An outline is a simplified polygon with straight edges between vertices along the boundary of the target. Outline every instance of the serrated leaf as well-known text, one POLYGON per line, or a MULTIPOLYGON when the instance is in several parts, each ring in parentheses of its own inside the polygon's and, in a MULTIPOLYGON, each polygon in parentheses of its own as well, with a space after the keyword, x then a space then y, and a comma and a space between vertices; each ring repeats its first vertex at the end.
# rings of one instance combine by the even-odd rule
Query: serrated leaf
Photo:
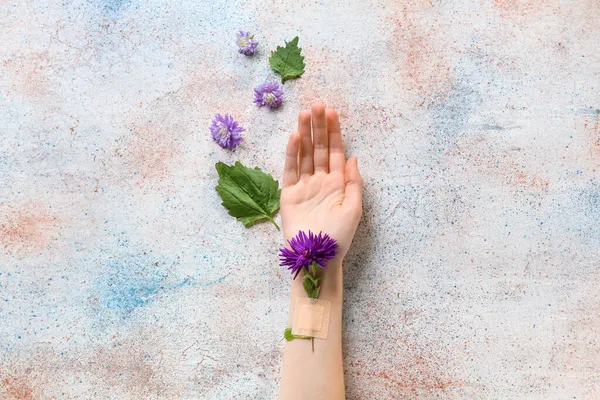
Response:
POLYGON ((301 54, 302 49, 298 47, 299 38, 297 36, 290 42, 285 42, 285 47, 278 46, 275 51, 271 53, 269 60, 270 65, 272 69, 280 74, 282 79, 283 84, 286 80, 296 78, 300 76, 305 72, 304 68, 305 68, 304 58, 301 54))
POLYGON ((261 221, 271 221, 279 231, 279 227, 273 219, 274 215, 279 209, 280 190, 278 181, 258 168, 247 168, 238 161, 232 167, 219 161, 215 166, 219 175, 218 184, 215 188, 223 200, 222 205, 228 210, 229 214, 235 217, 247 227, 261 221))

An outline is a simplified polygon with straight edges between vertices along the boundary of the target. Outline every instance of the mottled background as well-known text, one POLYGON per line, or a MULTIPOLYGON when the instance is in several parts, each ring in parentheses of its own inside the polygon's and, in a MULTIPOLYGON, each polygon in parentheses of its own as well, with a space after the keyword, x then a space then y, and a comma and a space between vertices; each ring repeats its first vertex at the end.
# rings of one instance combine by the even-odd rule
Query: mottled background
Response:
POLYGON ((319 100, 340 110, 348 154, 357 155, 365 181, 365 212, 345 268, 344 347, 348 399, 600 399, 600 4, 598 0, 394 1, 207 1, 128 0, 0 1, 0 399, 273 399, 277 394, 288 306, 289 276, 276 263, 282 235, 267 223, 247 229, 225 212, 215 191, 217 161, 258 166, 281 180, 284 146, 298 111, 319 100), (253 106, 251 89, 274 74, 268 67, 268 51, 297 35, 306 58, 306 74, 285 84, 286 104, 276 112, 253 106), (215 112, 232 113, 247 130, 244 144, 233 153, 217 147, 206 129, 215 112), (236 52, 235 33, 240 27, 255 32, 262 51, 250 59, 236 52))

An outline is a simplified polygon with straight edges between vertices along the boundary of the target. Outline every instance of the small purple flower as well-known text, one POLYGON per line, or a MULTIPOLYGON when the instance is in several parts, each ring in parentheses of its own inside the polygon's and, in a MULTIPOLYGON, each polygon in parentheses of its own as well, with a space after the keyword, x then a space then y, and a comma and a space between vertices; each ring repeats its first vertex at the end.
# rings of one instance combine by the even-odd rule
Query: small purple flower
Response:
POLYGON ((237 44, 239 48, 239 53, 243 54, 247 56, 252 56, 257 52, 257 48, 259 44, 255 39, 254 41, 254 35, 250 34, 251 33, 246 31, 240 30, 237 34, 237 44))
POLYGON ((267 81, 254 89, 255 95, 254 102, 260 107, 264 106, 268 106, 270 108, 278 108, 282 104, 283 100, 283 90, 277 82, 273 81, 267 81))
POLYGON ((291 249, 283 248, 280 249, 280 256, 281 266, 287 266, 291 273, 294 274, 294 280, 303 268, 308 271, 313 262, 323 268, 326 268, 326 261, 333 259, 337 253, 338 243, 327 234, 319 233, 318 236, 309 230, 308 235, 304 231, 299 231, 295 237, 288 241, 291 249))
POLYGON ((246 130, 237 124, 239 122, 234 121, 232 117, 227 114, 223 116, 217 113, 209 128, 213 138, 222 148, 227 148, 231 151, 240 144, 242 140, 240 133, 246 130))

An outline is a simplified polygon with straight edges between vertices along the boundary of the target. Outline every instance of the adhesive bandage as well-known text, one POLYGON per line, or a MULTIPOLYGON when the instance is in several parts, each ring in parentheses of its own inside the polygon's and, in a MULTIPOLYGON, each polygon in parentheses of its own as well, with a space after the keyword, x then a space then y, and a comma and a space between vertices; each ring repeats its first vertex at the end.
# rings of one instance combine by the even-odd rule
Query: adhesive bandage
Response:
POLYGON ((293 317, 292 332, 295 335, 309 336, 322 339, 327 339, 331 305, 330 301, 304 297, 297 298, 293 317))

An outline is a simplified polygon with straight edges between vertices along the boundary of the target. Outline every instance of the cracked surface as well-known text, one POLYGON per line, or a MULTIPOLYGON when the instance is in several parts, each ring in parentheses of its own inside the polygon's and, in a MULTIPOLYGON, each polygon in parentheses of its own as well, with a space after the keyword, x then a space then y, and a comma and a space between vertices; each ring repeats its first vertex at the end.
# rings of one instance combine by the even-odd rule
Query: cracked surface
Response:
POLYGON ((364 215, 345 265, 344 350, 348 399, 493 399, 600 398, 600 275, 600 199, 599 6, 597 1, 499 1, 466 3, 380 0, 247 2, 102 0, 37 2, 0 0, 0 267, 0 399, 57 399, 142 398, 183 399, 274 398, 277 392, 289 293, 289 275, 276 264, 282 235, 268 222, 246 229, 225 212, 215 191, 217 161, 257 166, 281 180, 285 144, 298 111, 319 100, 339 110, 348 155, 357 155, 365 184, 364 215), (285 103, 277 112, 255 107, 252 89, 274 75, 268 66, 269 51, 298 35, 307 68, 302 78, 285 82, 285 103), (232 154, 213 143, 207 128, 216 112, 232 114, 246 130, 243 144, 232 154), (250 59, 236 52, 235 35, 240 28, 252 31, 260 43, 258 54, 250 59))

